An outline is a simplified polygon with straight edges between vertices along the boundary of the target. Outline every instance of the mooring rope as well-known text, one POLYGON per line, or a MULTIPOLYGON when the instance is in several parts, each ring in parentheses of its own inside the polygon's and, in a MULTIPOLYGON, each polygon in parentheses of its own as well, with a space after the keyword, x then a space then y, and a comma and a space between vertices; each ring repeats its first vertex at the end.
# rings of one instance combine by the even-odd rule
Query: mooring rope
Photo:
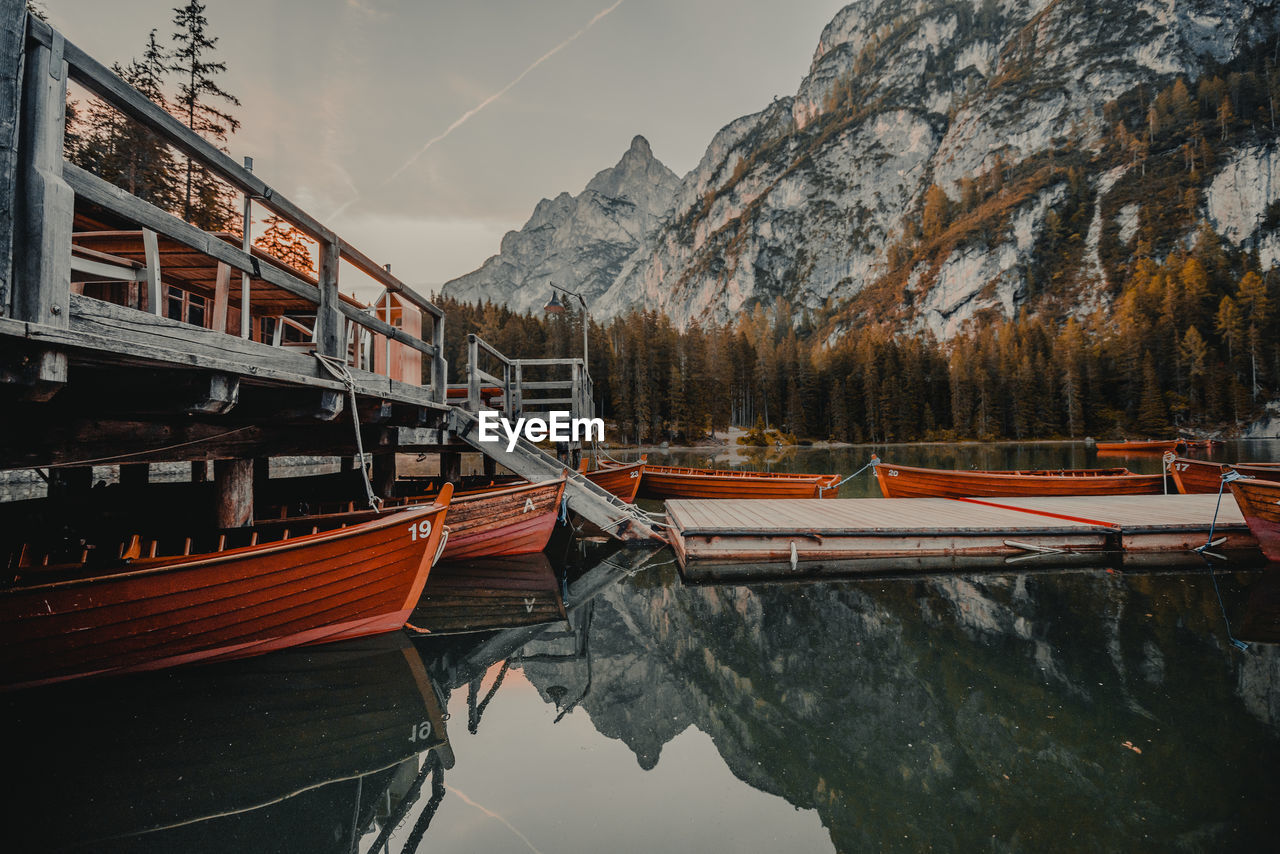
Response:
POLYGON ((1221 477, 1215 511, 1206 543, 1193 550, 1205 557, 1207 567, 1214 590, 1224 621, 1228 640, 1234 646, 1242 651, 1248 649, 1248 644, 1234 637, 1231 631, 1230 623, 1216 578, 1213 565, 1208 556, 1212 554, 1206 550, 1213 545, 1213 537, 1220 508, 1222 495, 1227 484, 1245 477, 1233 469, 1228 469, 1221 477))
POLYGON ((359 467, 366 493, 368 505, 376 513, 380 512, 382 501, 374 492, 366 466, 360 429, 354 379, 344 361, 316 352, 312 353, 326 369, 338 380, 343 383, 349 397, 357 451, 360 462, 359 467))
POLYGON ((873 468, 881 463, 877 454, 873 454, 869 462, 860 469, 832 486, 826 487, 819 487, 819 492, 820 498, 827 490, 837 490, 844 484, 861 474, 869 468, 873 468))

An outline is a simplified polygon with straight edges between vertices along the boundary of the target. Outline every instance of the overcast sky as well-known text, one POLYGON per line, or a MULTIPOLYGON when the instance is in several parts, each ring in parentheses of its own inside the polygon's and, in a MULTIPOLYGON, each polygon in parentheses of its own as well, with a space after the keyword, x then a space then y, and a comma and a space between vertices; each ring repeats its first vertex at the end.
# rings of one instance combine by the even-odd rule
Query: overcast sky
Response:
MULTIPOLYGON (((210 33, 218 37, 217 56, 229 65, 219 82, 243 102, 233 113, 244 123, 229 145, 236 160, 250 154, 261 177, 410 283, 433 286, 472 270, 498 251, 501 234, 521 227, 540 198, 581 191, 593 174, 616 163, 637 133, 649 139, 655 155, 680 176, 695 166, 715 132, 736 117, 763 109, 775 95, 792 95, 808 68, 822 28, 845 3, 829 0, 427 0, 207 0, 210 33)), ((151 27, 168 43, 175 0, 44 0, 51 22, 69 39, 108 65, 140 54, 151 27)))

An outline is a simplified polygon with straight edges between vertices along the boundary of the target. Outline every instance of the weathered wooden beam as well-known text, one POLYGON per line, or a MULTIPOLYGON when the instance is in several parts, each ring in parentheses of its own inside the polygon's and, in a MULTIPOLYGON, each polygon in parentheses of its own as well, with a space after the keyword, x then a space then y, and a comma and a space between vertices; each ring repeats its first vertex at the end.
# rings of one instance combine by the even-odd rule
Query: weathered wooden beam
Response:
POLYGON ((33 401, 47 401, 62 389, 68 378, 68 362, 65 352, 42 348, 34 348, 21 356, 10 358, 0 363, 0 385, 15 385, 21 388, 20 399, 33 401))
POLYGON ((345 356, 341 333, 343 325, 338 306, 340 302, 338 289, 339 263, 339 248, 336 242, 323 242, 319 249, 318 281, 319 299, 314 336, 317 350, 320 354, 331 357, 345 356))
POLYGON ((144 227, 142 234, 145 261, 144 274, 147 285, 147 309, 151 314, 158 315, 164 314, 162 275, 157 233, 144 227))
POLYGON ((249 525, 253 523, 254 461, 250 459, 215 460, 214 467, 215 511, 215 525, 220 528, 231 528, 249 525))
MULTIPOLYGON (((71 237, 75 195, 63 178, 63 147, 67 79, 62 38, 53 38, 49 47, 29 43, 23 67, 22 94, 15 200, 18 220, 15 228, 12 294, 12 314, 15 318, 62 328, 67 327, 71 282, 71 237)), ((40 361, 34 382, 46 389, 66 380, 65 355, 55 352, 40 361)))
POLYGON ((0 317, 9 314, 13 268, 13 242, 16 224, 14 219, 15 193, 18 164, 18 138, 21 85, 23 75, 26 13, 24 0, 0 0, 0 67, 10 72, 0 76, 0 317))
POLYGON ((209 373, 198 379, 198 398, 186 407, 186 411, 191 414, 224 414, 232 410, 238 403, 240 391, 240 379, 234 375, 222 373, 209 373))
MULTIPOLYGON (((318 422, 301 431, 296 425, 256 425, 231 427, 218 423, 85 418, 27 419, 21 423, 0 416, 0 434, 7 438, 0 446, 0 470, 37 467, 74 465, 87 460, 105 460, 126 455, 129 462, 178 462, 238 457, 301 455, 335 456, 350 452, 354 441, 350 424, 339 422, 328 424, 318 422)), ((365 448, 387 446, 384 435, 378 427, 362 431, 365 448)))
POLYGON ((214 331, 226 333, 230 332, 227 327, 230 289, 231 266, 221 261, 217 266, 211 327, 214 331))

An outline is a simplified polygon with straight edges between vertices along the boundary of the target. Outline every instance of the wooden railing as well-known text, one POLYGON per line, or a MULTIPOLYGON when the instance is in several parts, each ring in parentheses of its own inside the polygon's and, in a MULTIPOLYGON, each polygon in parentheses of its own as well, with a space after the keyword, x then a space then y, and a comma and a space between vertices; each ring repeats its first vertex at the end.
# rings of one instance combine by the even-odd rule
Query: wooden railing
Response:
MULTIPOLYGON (((16 190, 11 221, 0 220, 0 317, 67 328, 71 301, 72 229, 76 197, 87 200, 140 226, 145 237, 164 236, 315 306, 314 343, 319 355, 347 359, 346 326, 359 327, 425 354, 428 367, 423 382, 432 400, 444 403, 447 388, 443 312, 330 229, 149 100, 46 23, 26 13, 17 0, 0 0, 0 62, 18 71, 18 86, 8 81, 0 95, 0 186, 16 190), (143 126, 257 204, 282 217, 319 243, 318 282, 310 282, 280 266, 260 262, 252 252, 187 223, 63 159, 67 80, 75 81, 107 104, 143 126), (338 296, 339 260, 344 260, 421 311, 430 337, 411 335, 338 296), (21 129, 17 140, 5 140, 15 126, 21 129), (7 125, 5 111, 14 113, 7 125)), ((250 314, 247 286, 242 292, 242 319, 250 314)), ((159 293, 148 287, 152 312, 159 306, 159 293)), ((146 270, 127 273, 135 281, 146 281, 146 270)), ((248 324, 241 322, 241 337, 248 337, 248 324)))
POLYGON ((475 334, 468 334, 468 347, 466 408, 474 412, 483 408, 487 389, 498 389, 502 396, 501 414, 512 421, 531 411, 540 412, 555 408, 568 409, 571 418, 590 418, 594 416, 593 385, 582 359, 511 359, 475 334), (563 379, 539 380, 526 379, 527 368, 554 373, 567 369, 568 377, 563 379), (541 392, 562 392, 556 396, 537 396, 541 392), (495 366, 489 370, 484 366, 495 366))

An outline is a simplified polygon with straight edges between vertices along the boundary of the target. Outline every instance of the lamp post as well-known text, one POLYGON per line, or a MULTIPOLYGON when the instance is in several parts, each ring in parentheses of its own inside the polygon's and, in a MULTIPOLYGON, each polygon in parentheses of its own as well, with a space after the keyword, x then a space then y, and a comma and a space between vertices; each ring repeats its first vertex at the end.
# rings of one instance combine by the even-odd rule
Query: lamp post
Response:
POLYGON ((544 311, 550 314, 564 314, 566 306, 559 300, 557 291, 576 298, 582 309, 583 348, 583 372, 589 375, 587 364, 588 354, 588 333, 589 319, 584 298, 578 293, 556 285, 551 282, 547 283, 553 290, 552 298, 544 306, 544 311))

